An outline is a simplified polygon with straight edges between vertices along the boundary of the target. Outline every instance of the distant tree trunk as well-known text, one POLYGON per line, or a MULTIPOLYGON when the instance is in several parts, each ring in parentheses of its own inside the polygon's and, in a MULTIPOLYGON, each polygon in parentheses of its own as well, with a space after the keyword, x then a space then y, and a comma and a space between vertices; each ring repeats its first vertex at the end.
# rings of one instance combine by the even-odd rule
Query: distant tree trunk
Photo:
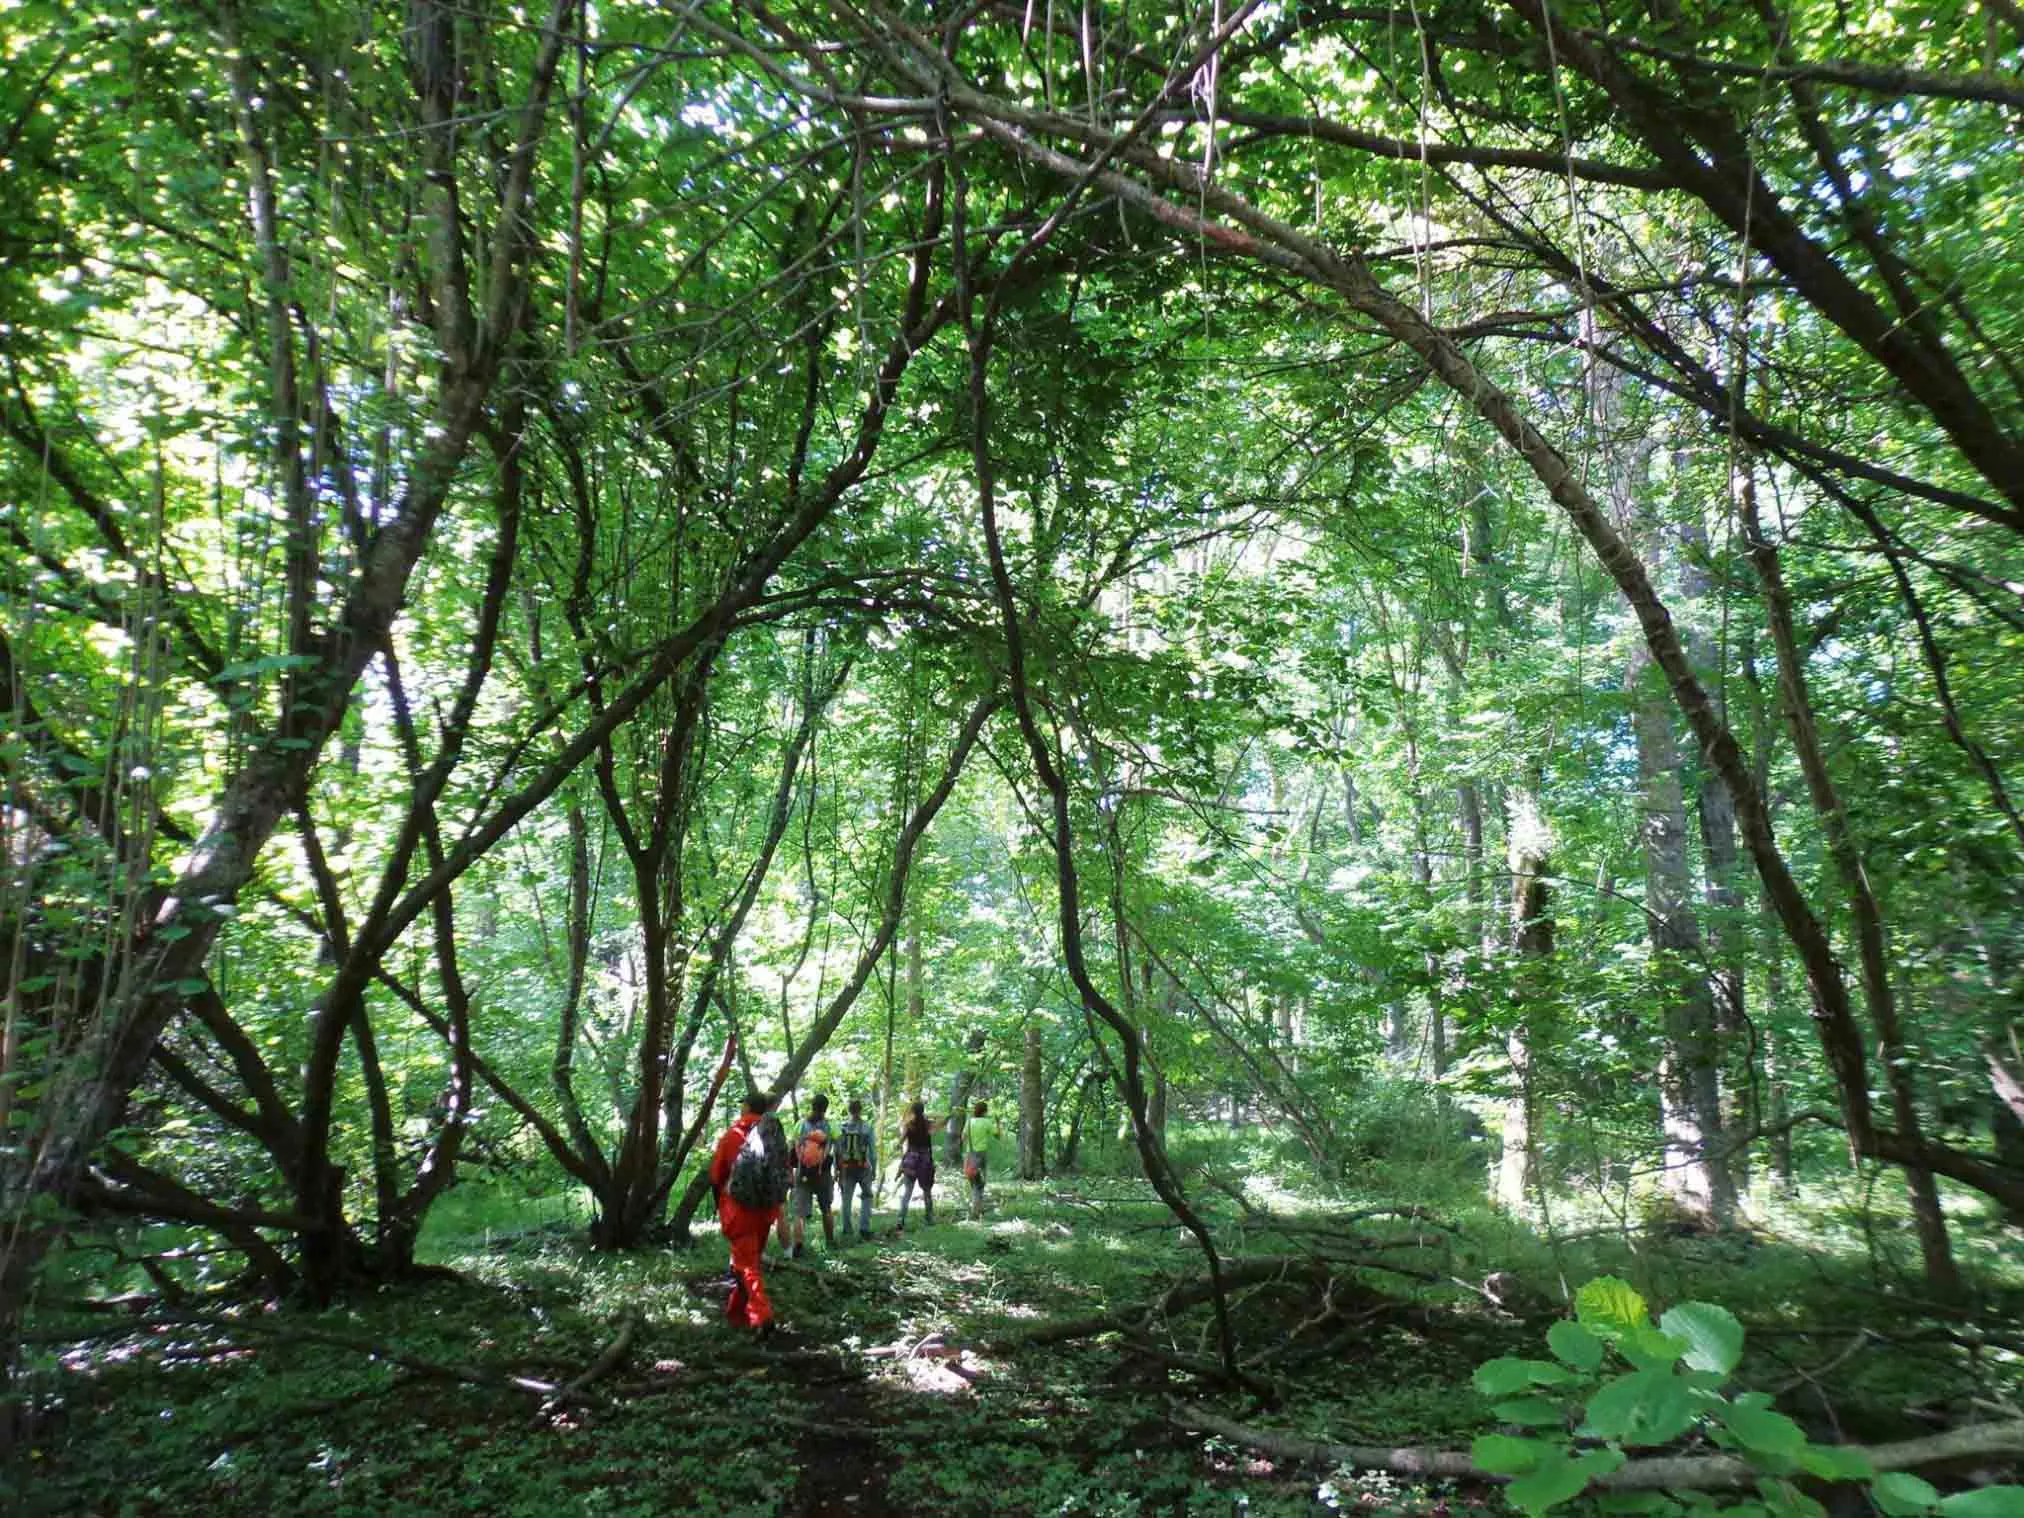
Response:
POLYGON ((1544 877, 1550 866, 1551 836, 1534 789, 1514 786, 1510 794, 1508 857, 1512 893, 1513 947, 1520 961, 1513 978, 1517 1017, 1506 1037, 1513 1089, 1506 1102, 1495 1200, 1510 1212, 1524 1213, 1537 1180, 1537 1096, 1531 1045, 1544 977, 1527 971, 1527 962, 1542 963, 1553 953, 1554 926, 1544 877))
POLYGON ((1029 1017, 1024 1032, 1024 1059, 1022 1071, 1020 1126, 1020 1179, 1029 1181, 1041 1179, 1045 1171, 1045 1096, 1043 1074, 1043 1045, 1039 1020, 1029 1017))
MULTIPOLYGON (((1701 765, 1695 802, 1702 840, 1710 958, 1709 989, 1713 1002, 1719 1116, 1725 1134, 1743 1134, 1755 1126, 1754 1093, 1761 1085, 1760 1054, 1747 1017, 1745 975, 1747 928, 1743 915, 1744 898, 1735 806, 1730 790, 1713 765, 1701 765)), ((1690 608, 1707 600, 1711 588, 1704 566, 1709 557, 1706 535, 1696 523, 1681 528, 1687 551, 1681 555, 1681 586, 1690 608)), ((1689 630, 1686 651, 1699 669, 1714 674, 1711 684, 1720 718, 1728 722, 1725 647, 1702 632, 1689 630)), ((1723 1146, 1734 1187, 1748 1186, 1749 1149, 1723 1146)), ((1754 637, 1746 634, 1741 656, 1748 662, 1754 653, 1754 637)))
POLYGON ((1080 1143, 1087 1111, 1092 1097, 1100 1088, 1103 1078, 1099 1070, 1091 1070, 1079 1082, 1070 1124, 1056 1158, 1054 1169, 1057 1174, 1073 1173, 1077 1166, 1080 1143))
MULTIPOLYGON (((1427 826, 1427 809, 1416 772, 1412 778, 1413 789, 1414 847, 1410 863, 1420 909, 1431 917, 1434 907, 1433 876, 1427 826)), ((1387 1057, 1395 1070, 1403 1071, 1412 1059, 1412 1047, 1405 1000, 1399 997, 1388 1005, 1384 1025, 1387 1057)), ((1427 1004, 1430 1024, 1439 1024, 1443 1018, 1441 995, 1441 956, 1431 944, 1422 955, 1422 968, 1427 981, 1427 1004)), ((1417 771, 1416 752, 1413 768, 1417 771)))
MULTIPOLYGON (((923 1100, 923 1085, 920 1053, 925 1007, 925 989, 918 907, 909 912, 907 935, 907 1006, 909 1041, 906 1065, 905 1088, 909 1104, 923 1100)), ((894 1127, 895 1146, 900 1125, 896 1115, 894 1127)))
POLYGON ((1292 1061, 1295 1042, 1295 1002, 1291 993, 1282 991, 1275 995, 1273 1008, 1275 1029, 1278 1041, 1288 1053, 1289 1066, 1292 1061))
MULTIPOLYGON (((1494 942, 1493 916, 1486 908, 1485 834, 1481 791, 1473 780, 1461 781, 1456 788, 1457 810, 1463 845, 1464 893, 1468 915, 1466 928, 1470 953, 1491 948, 1494 942)), ((1445 1076, 1447 1065, 1445 1013, 1438 1009, 1431 1035, 1433 1077, 1438 1080, 1445 1076)))
POLYGON ((1796 1190, 1796 1174, 1789 1117, 1788 1042, 1778 1025, 1785 990, 1784 967, 1784 937, 1768 903, 1762 911, 1768 943, 1763 1006, 1764 1033, 1763 1068, 1767 1089, 1767 1119, 1773 1130, 1772 1163, 1780 1188, 1788 1195, 1796 1190))
POLYGON ((952 1079, 948 1103, 948 1116, 944 1131, 946 1160, 951 1166, 960 1167, 964 1150, 964 1137, 968 1119, 971 1096, 978 1074, 975 1062, 985 1047, 987 1031, 981 1024, 971 1029, 965 1044, 965 1060, 952 1079))
POLYGON ((1721 1148, 1721 1125, 1714 1001, 1701 965, 1701 936, 1693 908, 1680 758, 1672 726, 1672 708, 1661 683, 1642 656, 1632 664, 1633 708, 1642 791, 1641 835, 1645 862, 1645 903, 1655 976, 1663 1002, 1665 1033, 1659 1084, 1664 1148, 1664 1188, 1683 1213, 1709 1223, 1726 1223, 1734 1213, 1734 1188, 1721 1148))
MULTIPOLYGON (((1705 899, 1710 910, 1713 971, 1710 979, 1716 1026, 1729 1078, 1721 1082, 1723 1131, 1741 1133, 1753 1127, 1752 1093, 1757 1084, 1759 1056, 1746 1011, 1744 897, 1738 883, 1741 877, 1733 800, 1721 778, 1710 770, 1702 775, 1698 802, 1706 869, 1705 899)), ((1737 1186, 1747 1186, 1748 1150, 1733 1153, 1729 1162, 1737 1186)))
MULTIPOLYGON (((1714 998, 1706 975, 1690 866, 1681 757, 1673 725, 1673 703, 1647 648, 1638 644, 1624 680, 1631 703, 1641 789, 1640 837, 1645 867, 1645 905, 1655 987, 1661 1003, 1663 1038, 1659 1085, 1664 1190, 1683 1214, 1707 1224, 1726 1223, 1734 1213, 1734 1189, 1721 1146, 1720 1069, 1714 998)), ((1670 530, 1659 521, 1651 497, 1649 465, 1655 444, 1648 435, 1626 445, 1605 447, 1610 508, 1620 528, 1643 535, 1654 574, 1663 575, 1678 555, 1669 548, 1670 530)), ((1611 371, 1600 380, 1599 406, 1605 423, 1621 431, 1623 376, 1611 371)))
MULTIPOLYGON (((1994 1151, 1999 1163, 2024 1175, 2024 1077, 2015 1063, 1993 1041, 1983 1047, 1991 1083, 1990 1118, 1994 1151)), ((2010 1215, 2013 1226, 2024 1226, 2024 1216, 2012 1211, 2010 1215)))

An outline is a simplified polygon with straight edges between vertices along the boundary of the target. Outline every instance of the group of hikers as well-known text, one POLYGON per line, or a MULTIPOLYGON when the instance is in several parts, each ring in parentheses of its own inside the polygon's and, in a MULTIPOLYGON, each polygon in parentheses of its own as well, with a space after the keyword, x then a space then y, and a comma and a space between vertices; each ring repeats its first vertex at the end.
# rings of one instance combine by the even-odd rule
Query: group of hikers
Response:
MULTIPOLYGON (((857 1097, 848 1101, 849 1118, 832 1128, 827 1094, 817 1094, 791 1142, 765 1094, 755 1089, 745 1094, 740 1115, 718 1140, 709 1170, 720 1224, 731 1251, 732 1288, 724 1312, 733 1325, 770 1333, 774 1315, 763 1282, 761 1263, 767 1238, 778 1227, 781 1248, 788 1259, 805 1252, 808 1218, 819 1211, 826 1248, 838 1247, 833 1203, 839 1185, 843 1195, 843 1234, 848 1240, 855 1216, 859 1240, 872 1240, 871 1218, 879 1172, 876 1132, 857 1097)), ((929 1119, 922 1102, 914 1102, 901 1129, 899 1208, 894 1233, 903 1233, 917 1189, 926 1225, 934 1222, 935 1134, 963 1118, 929 1119)), ((978 1100, 964 1132, 968 1143, 963 1162, 972 1219, 982 1218, 988 1169, 989 1106, 978 1100)))

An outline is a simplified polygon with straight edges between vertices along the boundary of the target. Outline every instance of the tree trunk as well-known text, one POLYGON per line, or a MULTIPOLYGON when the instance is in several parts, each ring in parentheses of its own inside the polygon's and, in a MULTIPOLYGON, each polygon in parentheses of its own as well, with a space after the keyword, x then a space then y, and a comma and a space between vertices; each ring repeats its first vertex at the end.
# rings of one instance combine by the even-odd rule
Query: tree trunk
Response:
POLYGON ((960 1168, 964 1152, 964 1139, 968 1121, 971 1096, 978 1076, 976 1061, 986 1046, 987 1030, 979 1024, 971 1029, 964 1045, 965 1061, 952 1078, 947 1107, 948 1115, 944 1131, 945 1160, 952 1167, 960 1168))
MULTIPOLYGON (((920 909, 917 904, 908 914, 906 949, 906 992, 908 1039, 904 1088, 908 1104, 923 1100, 923 1087, 920 1051, 925 1009, 925 990, 921 936, 919 920, 920 909)), ((903 1114, 896 1107, 892 1116, 892 1151, 898 1153, 903 1114)))
MULTIPOLYGON (((1464 894, 1468 914, 1465 962, 1473 962, 1479 952, 1487 953, 1495 944, 1494 916, 1486 904, 1486 863, 1482 793, 1474 780, 1464 780, 1456 786, 1457 810, 1463 844, 1464 894)), ((1445 1076, 1447 1064, 1446 1022, 1444 1011, 1437 1004, 1431 1036, 1433 1077, 1438 1081, 1445 1076)))
POLYGON ((1030 1017, 1025 1028, 1020 1117, 1020 1175, 1022 1180, 1040 1180, 1045 1174, 1045 1097, 1043 1075, 1043 1047, 1040 1022, 1030 1017))
POLYGON ((1665 1190, 1682 1214, 1707 1225, 1727 1224, 1734 1212, 1734 1190, 1721 1145, 1719 1090, 1714 1000, 1702 968, 1701 936, 1693 907, 1680 757, 1672 726, 1671 707, 1657 678, 1642 678, 1648 662, 1640 657, 1632 663, 1633 708, 1642 794, 1640 831, 1645 864, 1645 907, 1653 956, 1653 974, 1663 1006, 1664 1042, 1659 1081, 1665 1190))
POLYGON ((1512 885, 1513 948, 1519 960, 1513 976, 1514 1020, 1505 1040, 1511 1066, 1512 1090, 1505 1102, 1501 1157, 1497 1176, 1496 1201, 1510 1213, 1523 1215, 1537 1182, 1537 1095, 1532 1056, 1533 1035, 1544 1032, 1544 1019, 1540 1016, 1544 979, 1538 969, 1553 953, 1554 923, 1548 910, 1550 893, 1543 877, 1550 868, 1551 834, 1540 807, 1536 788, 1515 786, 1511 789, 1507 856, 1512 885))
POLYGON ((1779 1026, 1785 989, 1784 962, 1784 940, 1767 904, 1763 912, 1767 942, 1763 1007, 1764 1027, 1763 1069, 1767 1088, 1767 1119, 1773 1131, 1772 1163, 1781 1190, 1789 1196, 1797 1190, 1790 1118, 1789 1040, 1779 1026))
MULTIPOLYGON (((1411 870, 1420 909, 1430 920, 1434 910, 1433 874, 1429 847, 1426 803, 1418 777, 1416 749, 1411 779, 1414 834, 1411 870)), ((1405 999, 1401 996, 1387 1005, 1383 1028, 1387 1057, 1394 1070, 1404 1072, 1411 1063, 1413 1052, 1405 999)), ((1442 1020, 1441 955, 1431 944, 1422 954, 1422 969, 1427 981, 1427 1003, 1430 1023, 1442 1020)))
MULTIPOLYGON (((1705 899, 1709 908, 1713 967, 1710 979, 1721 1064, 1721 1122, 1725 1133, 1745 1133, 1755 1126, 1754 1094, 1761 1081, 1761 1054, 1748 1017, 1745 986, 1746 934, 1733 800, 1719 776, 1705 769, 1701 778, 1698 806, 1706 870, 1705 899)), ((1747 1147, 1727 1152, 1733 1183, 1739 1190, 1748 1186, 1749 1156, 1747 1147)))
POLYGON ((1103 1078, 1101 1071, 1092 1069, 1079 1083, 1070 1124, 1057 1155, 1054 1169, 1057 1174, 1073 1174, 1078 1164, 1080 1143, 1086 1116, 1092 1097, 1101 1085, 1103 1078))

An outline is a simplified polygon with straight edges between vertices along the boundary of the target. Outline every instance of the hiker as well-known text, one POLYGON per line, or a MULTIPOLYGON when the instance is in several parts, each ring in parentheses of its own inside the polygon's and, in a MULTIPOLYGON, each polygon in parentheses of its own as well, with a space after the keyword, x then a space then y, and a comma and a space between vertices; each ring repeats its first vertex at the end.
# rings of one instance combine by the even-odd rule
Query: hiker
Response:
POLYGON ((964 1159, 964 1173, 969 1185, 970 1215, 973 1221, 982 1221, 988 1161, 987 1144, 998 1135, 996 1122, 988 1118, 989 1111, 988 1102, 980 1100, 975 1104, 967 1136, 968 1147, 964 1159))
POLYGON ((745 1094, 740 1117, 729 1126, 716 1145, 710 1170, 721 1228, 730 1246, 733 1286, 725 1307, 726 1318, 735 1326, 750 1327, 764 1336, 772 1332, 773 1312, 765 1290, 761 1270, 761 1255, 788 1189, 787 1141, 778 1119, 770 1114, 768 1097, 755 1089, 745 1094))
POLYGON ((783 1232, 789 1258, 798 1258, 805 1252, 807 1224, 813 1204, 819 1203, 826 1248, 833 1253, 836 1246, 833 1211, 834 1177, 827 1095, 819 1092, 811 1103, 810 1114, 797 1131, 794 1148, 794 1181, 791 1203, 783 1232))
POLYGON ((910 1203, 916 1184, 920 1188, 926 1225, 933 1225, 933 1201, 932 1194, 935 1168, 932 1149, 932 1128, 925 1114, 923 1102, 914 1102, 902 1131, 900 1210, 896 1232, 903 1232, 910 1203))
POLYGON ((836 1166, 842 1194, 842 1225, 846 1239, 851 1232, 853 1190, 861 1200, 858 1229, 860 1239, 869 1240, 873 1185, 877 1172, 875 1128, 863 1116, 861 1099, 852 1098, 848 1104, 849 1116, 837 1133, 836 1166))

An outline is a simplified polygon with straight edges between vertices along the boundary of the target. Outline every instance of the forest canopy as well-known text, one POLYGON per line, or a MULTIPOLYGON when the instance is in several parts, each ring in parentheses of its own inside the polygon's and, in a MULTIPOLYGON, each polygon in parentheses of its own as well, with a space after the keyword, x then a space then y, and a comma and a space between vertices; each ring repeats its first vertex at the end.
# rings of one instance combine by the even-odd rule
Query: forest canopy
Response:
POLYGON ((2024 1184, 2024 547, 2024 12, 2010 1, 1418 4, 499 0, 0 0, 0 944, 0 1324, 10 1449, 45 1394, 47 1325, 86 1297, 330 1304, 439 1273, 461 1195, 555 1202, 586 1259, 667 1250, 709 1232, 710 1148, 749 1087, 797 1118, 816 1090, 860 1098, 893 1161, 905 1108, 923 1100, 954 1163, 976 1099, 1005 1114, 1000 1179, 1136 1176, 1208 1284, 1198 1361, 1243 1386, 1246 1177, 1318 1199, 1378 1198, 1528 1228, 1752 1237, 1860 1210, 1872 1265, 1944 1313, 2014 1315, 2024 1184), (1249 1159, 1212 1156, 1186 1134, 1249 1135, 1249 1159))

